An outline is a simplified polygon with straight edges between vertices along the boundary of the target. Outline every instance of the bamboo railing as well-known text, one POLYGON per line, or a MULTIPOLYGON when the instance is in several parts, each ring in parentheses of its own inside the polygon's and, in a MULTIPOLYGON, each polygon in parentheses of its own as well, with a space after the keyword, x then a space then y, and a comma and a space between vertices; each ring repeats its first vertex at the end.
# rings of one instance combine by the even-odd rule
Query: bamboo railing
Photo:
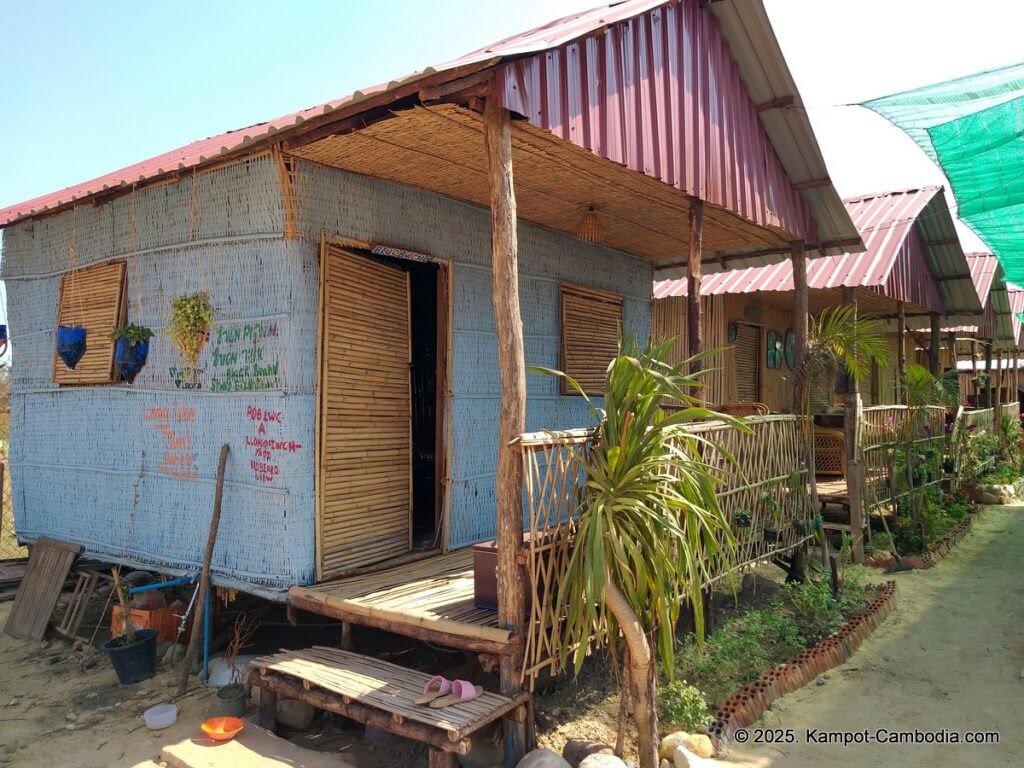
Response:
MULTIPOLYGON (((896 474, 897 462, 902 452, 909 447, 911 470, 916 456, 932 449, 943 455, 945 443, 945 409, 941 406, 918 406, 888 405, 864 408, 859 423, 860 429, 858 450, 863 471, 862 495, 865 517, 882 507, 891 506, 899 497, 896 474)), ((942 473, 936 472, 933 477, 922 477, 919 487, 941 483, 942 473)))
MULTIPOLYGON (((702 461, 719 480, 718 500, 735 536, 737 545, 731 569, 718 573, 710 573, 704 587, 755 562, 780 556, 809 539, 811 509, 806 491, 805 440, 804 420, 797 416, 775 415, 746 418, 749 434, 717 420, 691 426, 689 430, 706 440, 701 449, 702 461), (765 529, 775 529, 775 536, 766 536, 765 529)), ((583 477, 581 461, 588 453, 594 433, 591 429, 523 434, 518 441, 523 462, 525 522, 529 535, 521 557, 525 566, 529 617, 524 644, 523 679, 532 690, 536 676, 547 668, 554 673, 562 670, 562 611, 556 600, 558 585, 568 569, 574 520, 578 509, 583 477)))

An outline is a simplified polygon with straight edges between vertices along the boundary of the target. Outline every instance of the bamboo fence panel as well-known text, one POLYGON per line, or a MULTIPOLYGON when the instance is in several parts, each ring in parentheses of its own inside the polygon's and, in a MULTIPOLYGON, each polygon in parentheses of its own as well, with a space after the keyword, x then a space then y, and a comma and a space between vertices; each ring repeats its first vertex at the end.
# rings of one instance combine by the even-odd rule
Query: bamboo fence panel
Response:
MULTIPOLYGON (((864 408, 859 423, 857 452, 863 469, 862 496, 866 515, 891 505, 907 493, 896 491, 896 464, 901 448, 909 444, 914 455, 933 449, 943 456, 945 444, 945 408, 938 406, 920 406, 888 405, 864 408)), ((942 474, 937 471, 933 477, 922 478, 921 487, 941 483, 942 474)))
MULTIPOLYGON (((708 441, 702 448, 702 460, 719 479, 718 500, 738 542, 732 569, 708 575, 705 587, 757 561, 778 556, 802 544, 808 537, 811 509, 806 491, 805 438, 804 419, 794 415, 771 415, 744 419, 751 432, 742 432, 719 420, 691 426, 688 430, 708 441), (765 528, 777 529, 777 541, 766 541, 765 528), (739 526, 740 510, 749 511, 749 525, 739 526)), ((530 607, 522 676, 532 690, 537 675, 546 669, 556 673, 562 670, 561 657, 571 650, 563 647, 561 606, 557 604, 558 587, 569 566, 575 517, 578 509, 583 479, 582 461, 591 447, 594 430, 576 430, 523 434, 519 440, 524 472, 524 496, 529 534, 524 553, 530 607)), ((600 640, 601 628, 591 642, 600 640)))

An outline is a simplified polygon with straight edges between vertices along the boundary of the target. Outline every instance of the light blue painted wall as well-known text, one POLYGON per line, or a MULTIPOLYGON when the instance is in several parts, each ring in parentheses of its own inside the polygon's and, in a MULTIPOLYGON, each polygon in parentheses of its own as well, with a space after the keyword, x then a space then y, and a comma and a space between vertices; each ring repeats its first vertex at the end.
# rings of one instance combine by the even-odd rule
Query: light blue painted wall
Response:
POLYGON ((284 239, 280 186, 275 165, 264 156, 188 180, 138 192, 97 208, 90 206, 5 230, 2 275, 6 281, 12 350, 11 468, 16 528, 25 540, 48 536, 80 542, 92 552, 137 559, 171 568, 198 568, 207 539, 219 446, 230 444, 223 514, 214 560, 215 575, 276 586, 309 581, 313 573, 314 358, 316 273, 309 274, 284 239), (127 256, 129 319, 156 329, 147 365, 132 385, 58 387, 52 383, 53 328, 61 274, 69 268, 72 243, 77 267, 127 256), (172 297, 202 289, 212 294, 218 325, 200 359, 200 390, 181 389, 178 355, 162 328, 172 297), (252 439, 286 441, 259 455, 252 439), (258 356, 262 375, 245 375, 246 364, 258 356), (225 392, 226 382, 267 389, 225 392))
MULTIPOLYGON (((453 295, 450 501, 448 543, 452 549, 495 537, 495 472, 500 389, 494 316, 491 302, 490 223, 488 211, 447 198, 302 161, 296 171, 296 195, 300 229, 314 243, 323 229, 330 236, 395 245, 452 261, 453 295)), ((563 281, 623 293, 625 325, 645 338, 650 328, 650 291, 654 273, 648 263, 622 252, 595 245, 527 223, 519 223, 520 292, 527 364, 557 368, 560 332, 559 287, 563 281)), ((528 375, 527 430, 572 428, 592 423, 582 399, 558 394, 558 382, 551 377, 528 375)), ((313 260, 316 252, 312 245, 305 258, 313 260)))
MULTIPOLYGON (((173 568, 198 568, 208 531, 218 449, 224 441, 231 446, 222 522, 213 564, 217 575, 270 586, 310 583, 314 576, 314 473, 315 349, 320 233, 397 245, 452 261, 453 283, 449 546, 457 548, 495 536, 494 482, 500 390, 490 284, 489 214, 484 210, 435 195, 299 161, 294 180, 300 240, 282 239, 284 217, 276 168, 269 158, 256 158, 198 178, 141 191, 97 208, 90 206, 5 230, 2 273, 6 281, 13 361, 11 470, 17 530, 29 542, 42 534, 80 542, 93 552, 134 558, 173 568), (155 328, 149 362, 132 386, 58 387, 52 383, 53 328, 60 277, 68 268, 72 239, 77 267, 117 258, 128 258, 129 319, 155 328), (200 390, 181 389, 176 352, 161 329, 173 296, 199 290, 211 292, 219 326, 201 356, 200 390), (267 390, 214 392, 229 368, 245 368, 243 356, 259 355, 270 373, 242 378, 267 390), (258 457, 252 438, 283 441, 267 460, 258 457), (168 475, 190 460, 195 478, 168 475), (278 468, 267 483, 260 480, 260 462, 278 468), (246 327, 273 332, 254 341, 244 337, 246 327), (168 450, 168 434, 186 441, 187 449, 168 450), (256 412, 273 414, 260 436, 256 412), (225 339, 235 329, 243 338, 233 343, 225 339)), ((626 325, 643 336, 649 331, 650 266, 634 257, 527 224, 520 224, 520 286, 527 364, 558 367, 559 284, 570 282, 623 293, 626 325)), ((567 428, 589 424, 589 413, 580 398, 559 395, 555 379, 528 375, 528 430, 567 428)))

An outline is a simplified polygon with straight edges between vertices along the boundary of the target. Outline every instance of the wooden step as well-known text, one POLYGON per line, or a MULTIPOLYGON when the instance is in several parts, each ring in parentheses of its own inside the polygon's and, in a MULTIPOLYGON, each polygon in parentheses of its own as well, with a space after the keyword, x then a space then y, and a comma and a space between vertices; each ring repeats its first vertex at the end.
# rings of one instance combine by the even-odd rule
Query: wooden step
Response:
POLYGON ((423 742, 435 749, 464 754, 470 749, 467 736, 500 718, 525 719, 529 694, 523 693, 513 698, 487 692, 475 700, 437 709, 413 703, 421 695, 431 675, 408 669, 371 657, 333 648, 319 646, 255 659, 250 665, 249 684, 262 688, 261 699, 267 692, 305 701, 315 707, 331 711, 383 730, 423 742))

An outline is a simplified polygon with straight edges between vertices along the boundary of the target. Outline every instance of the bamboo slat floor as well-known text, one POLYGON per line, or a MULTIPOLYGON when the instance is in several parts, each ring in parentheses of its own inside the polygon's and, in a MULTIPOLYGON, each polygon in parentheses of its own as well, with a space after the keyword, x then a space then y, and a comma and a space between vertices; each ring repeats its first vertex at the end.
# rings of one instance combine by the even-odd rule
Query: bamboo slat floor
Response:
MULTIPOLYGON (((284 651, 274 655, 255 659, 251 664, 264 677, 275 673, 296 679, 308 690, 314 687, 336 694, 347 704, 355 702, 371 709, 387 713, 395 722, 410 721, 445 732, 453 744, 481 727, 507 714, 525 702, 525 694, 515 699, 487 692, 474 700, 436 709, 414 703, 432 676, 374 658, 333 648, 319 646, 300 650, 284 651)), ((252 675, 249 680, 260 686, 260 679, 252 675)))
POLYGON ((504 645, 510 643, 510 631, 498 628, 496 612, 474 607, 473 553, 469 548, 464 550, 428 558, 374 573, 340 579, 306 587, 293 587, 289 592, 289 599, 301 609, 401 632, 402 627, 431 631, 455 637, 470 638, 504 645))

